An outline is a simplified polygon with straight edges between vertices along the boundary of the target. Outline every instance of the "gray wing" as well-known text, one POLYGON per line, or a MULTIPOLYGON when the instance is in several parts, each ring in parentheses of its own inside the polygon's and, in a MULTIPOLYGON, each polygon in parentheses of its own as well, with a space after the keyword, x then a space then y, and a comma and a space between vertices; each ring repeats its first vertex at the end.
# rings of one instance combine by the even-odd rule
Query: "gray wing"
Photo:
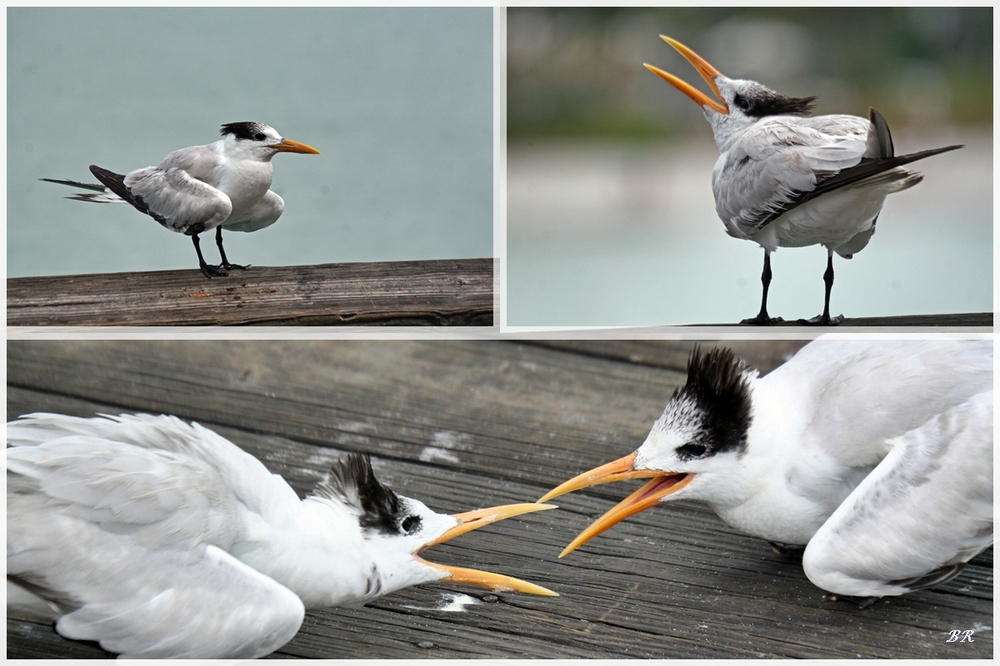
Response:
POLYGON ((223 551, 242 536, 251 513, 275 522, 298 506, 298 498, 282 479, 268 473, 259 462, 213 432, 170 417, 139 416, 86 419, 39 413, 8 424, 7 475, 7 570, 9 579, 57 606, 64 615, 56 626, 66 637, 101 641, 106 649, 134 656, 260 656, 291 638, 302 619, 302 603, 291 591, 229 556, 223 551))
POLYGON ((268 471, 261 462, 212 430, 168 415, 128 414, 87 418, 36 412, 7 423, 7 451, 7 469, 34 480, 47 493, 93 512, 109 504, 119 507, 116 516, 135 525, 155 525, 160 521, 171 520, 171 533, 176 537, 187 535, 203 538, 207 527, 224 530, 226 525, 237 525, 240 511, 247 511, 277 523, 298 509, 300 501, 294 490, 279 476, 268 471), (220 523, 212 516, 228 516, 220 523))
POLYGON ((749 237, 796 202, 802 195, 815 189, 820 181, 858 164, 864 156, 874 150, 874 141, 869 138, 871 123, 863 118, 844 115, 809 118, 780 117, 759 122, 747 130, 731 148, 720 156, 713 174, 713 188, 718 213, 732 235, 743 238, 749 237))
POLYGON ((974 395, 993 387, 993 343, 989 340, 843 340, 820 338, 801 349, 791 360, 764 377, 762 381, 775 384, 787 395, 800 397, 803 402, 794 409, 813 416, 803 430, 800 447, 814 447, 815 457, 828 457, 846 466, 874 468, 889 451, 889 441, 922 425, 934 416, 963 403, 974 395))
POLYGON ((124 177, 124 186, 132 196, 140 200, 144 208, 136 206, 170 229, 191 235, 217 227, 227 219, 232 211, 232 204, 228 196, 216 188, 194 177, 186 170, 176 167, 165 168, 161 167, 149 167, 131 172, 124 177))
MULTIPOLYGON (((146 551, 106 534, 73 546, 75 550, 86 547, 90 558, 73 566, 52 566, 30 578, 34 593, 59 598, 66 613, 56 623, 57 632, 69 639, 98 641, 104 649, 126 658, 255 658, 271 653, 289 641, 297 632, 305 612, 301 600, 288 589, 212 545, 200 549, 200 556, 175 550, 146 551), (86 579, 80 575, 85 566, 86 579)), ((8 575, 20 583, 19 576, 8 569, 8 575)))
POLYGON ((837 509, 808 544, 802 561, 807 576, 817 586, 838 594, 857 596, 897 595, 941 583, 959 573, 966 562, 993 542, 993 392, 989 389, 935 417, 919 427, 894 440, 889 454, 837 509))

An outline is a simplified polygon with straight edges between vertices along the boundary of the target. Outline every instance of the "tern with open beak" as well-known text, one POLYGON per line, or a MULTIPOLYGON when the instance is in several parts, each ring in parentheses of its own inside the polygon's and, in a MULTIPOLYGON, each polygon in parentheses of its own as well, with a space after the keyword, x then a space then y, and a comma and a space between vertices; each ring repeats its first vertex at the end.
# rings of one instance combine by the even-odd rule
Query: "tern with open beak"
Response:
POLYGON ((555 507, 533 503, 509 505, 454 515, 438 514, 416 500, 399 496, 376 479, 367 455, 351 454, 333 466, 329 475, 305 500, 255 458, 211 430, 170 416, 129 415, 82 418, 51 414, 32 414, 7 424, 7 553, 8 603, 56 618, 56 631, 68 639, 98 641, 104 649, 124 657, 245 658, 264 656, 295 636, 307 608, 360 605, 405 587, 435 581, 466 583, 496 590, 556 596, 545 588, 502 575, 427 562, 419 555, 424 549, 504 518, 555 507))
POLYGON ((272 158, 279 152, 319 154, 318 150, 305 144, 283 138, 272 128, 261 123, 248 121, 223 124, 221 131, 222 139, 208 145, 188 147, 171 152, 158 166, 138 169, 122 175, 91 164, 90 169, 101 185, 45 178, 41 180, 91 190, 67 198, 97 203, 128 203, 141 212, 147 214, 168 229, 191 236, 203 274, 209 278, 227 275, 229 269, 246 267, 228 262, 223 246, 222 230, 250 232, 272 225, 282 214, 284 207, 282 198, 269 189, 273 178, 272 158), (203 259, 198 234, 216 229, 216 241, 221 257, 221 265, 210 265, 203 259))
POLYGON ((896 157, 887 123, 875 108, 869 109, 869 119, 848 115, 809 116, 815 97, 795 98, 779 94, 754 81, 728 78, 681 42, 660 35, 692 64, 709 86, 715 98, 710 97, 679 78, 649 64, 644 66, 699 104, 711 126, 720 154, 713 171, 712 183, 717 212, 730 236, 756 242, 764 249, 763 292, 760 313, 741 323, 766 325, 782 321, 767 314, 767 298, 771 277, 770 254, 780 247, 824 246, 828 253, 823 314, 802 323, 838 324, 843 316, 830 317, 830 297, 834 279, 833 252, 848 259, 867 246, 875 230, 876 221, 888 195, 911 187, 922 181, 922 175, 903 169, 903 165, 962 147, 954 145, 896 157))
POLYGON ((837 594, 859 597, 893 596, 939 584, 957 575, 968 560, 993 543, 993 361, 992 341, 840 341, 819 339, 802 348, 792 359, 762 378, 748 369, 727 349, 691 353, 686 384, 676 391, 644 442, 634 453, 575 477, 545 495, 539 501, 598 484, 633 478, 652 479, 602 516, 566 547, 560 558, 633 514, 667 501, 685 498, 705 502, 724 521, 741 531, 780 544, 805 547, 803 565, 807 576, 816 586, 837 594))

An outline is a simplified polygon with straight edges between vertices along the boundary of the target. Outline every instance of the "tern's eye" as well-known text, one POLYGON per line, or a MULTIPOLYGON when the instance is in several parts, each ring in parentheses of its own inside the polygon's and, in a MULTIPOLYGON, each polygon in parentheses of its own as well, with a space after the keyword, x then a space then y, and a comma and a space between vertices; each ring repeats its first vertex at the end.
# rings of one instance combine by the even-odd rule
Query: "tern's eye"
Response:
POLYGON ((734 99, 734 104, 740 109, 745 112, 750 108, 750 104, 748 100, 744 97, 738 94, 734 99))
POLYGON ((685 459, 690 459, 703 457, 706 453, 707 449, 704 445, 696 444, 687 444, 680 447, 676 450, 678 457, 685 459))
POLYGON ((421 517, 414 515, 409 515, 401 522, 401 529, 407 534, 412 534, 421 526, 421 517))
POLYGON ((254 139, 257 141, 264 141, 266 137, 263 133, 258 133, 254 135, 254 139))

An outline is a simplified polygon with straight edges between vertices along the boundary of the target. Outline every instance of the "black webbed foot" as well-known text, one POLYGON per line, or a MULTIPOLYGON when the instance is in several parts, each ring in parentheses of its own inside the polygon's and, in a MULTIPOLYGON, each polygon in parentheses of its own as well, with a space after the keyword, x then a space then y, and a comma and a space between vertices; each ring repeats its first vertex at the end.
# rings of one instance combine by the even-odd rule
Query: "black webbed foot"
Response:
POLYGON ((842 314, 835 317, 831 317, 827 314, 822 315, 818 315, 810 319, 799 319, 798 323, 803 325, 818 326, 833 326, 838 325, 843 321, 844 317, 842 314))
POLYGON ((775 325, 783 322, 784 320, 780 317, 771 318, 765 313, 761 313, 752 318, 743 319, 740 323, 742 325, 757 325, 762 326, 775 325))
POLYGON ((842 595, 837 595, 830 593, 825 593, 822 599, 833 602, 842 600, 855 603, 859 609, 867 609, 883 598, 881 597, 872 596, 866 597, 857 597, 842 595))
POLYGON ((786 544, 770 541, 768 541, 775 553, 779 555, 796 559, 801 559, 806 546, 802 545, 786 544))
POLYGON ((203 263, 200 267, 203 274, 208 278, 228 276, 228 271, 223 270, 223 266, 217 266, 203 263))

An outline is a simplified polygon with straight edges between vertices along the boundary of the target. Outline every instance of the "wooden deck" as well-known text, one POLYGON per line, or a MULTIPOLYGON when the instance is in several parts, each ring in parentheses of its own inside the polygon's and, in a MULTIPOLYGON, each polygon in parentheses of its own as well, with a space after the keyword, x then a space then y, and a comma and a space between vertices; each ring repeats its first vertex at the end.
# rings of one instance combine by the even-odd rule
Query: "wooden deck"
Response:
MULTIPOLYGON (((683 366, 692 342, 319 341, 8 341, 8 418, 39 410, 86 415, 137 411, 173 414, 208 425, 252 453, 304 494, 342 451, 370 451, 379 475, 399 493, 419 498, 437 510, 455 512, 500 503, 531 500, 570 476, 634 450, 676 386, 684 380, 683 366)), ((829 601, 806 579, 798 562, 776 554, 766 542, 736 533, 701 505, 678 501, 637 515, 560 561, 557 553, 582 529, 629 491, 637 482, 606 485, 559 498, 560 509, 509 520, 432 549, 427 559, 497 571, 540 583, 562 594, 557 598, 497 594, 463 586, 426 585, 390 595, 364 608, 309 611, 300 633, 274 657, 401 658, 581 658, 772 657, 991 658, 993 654, 992 548, 946 586, 884 601, 863 611, 848 601, 829 601), (441 610, 456 592, 471 603, 462 612, 441 610), (973 642, 948 642, 952 630, 973 631, 973 642)), ((94 645, 62 640, 48 624, 8 616, 7 658, 109 656, 94 645)), ((801 341, 726 343, 763 370, 771 369, 801 341)))
POLYGON ((247 271, 235 269, 227 276, 208 279, 198 269, 149 272, 18 278, 7 279, 7 326, 59 326, 322 325, 418 325, 489 326, 493 324, 493 259, 472 259, 357 263, 278 267, 250 267, 247 271))

